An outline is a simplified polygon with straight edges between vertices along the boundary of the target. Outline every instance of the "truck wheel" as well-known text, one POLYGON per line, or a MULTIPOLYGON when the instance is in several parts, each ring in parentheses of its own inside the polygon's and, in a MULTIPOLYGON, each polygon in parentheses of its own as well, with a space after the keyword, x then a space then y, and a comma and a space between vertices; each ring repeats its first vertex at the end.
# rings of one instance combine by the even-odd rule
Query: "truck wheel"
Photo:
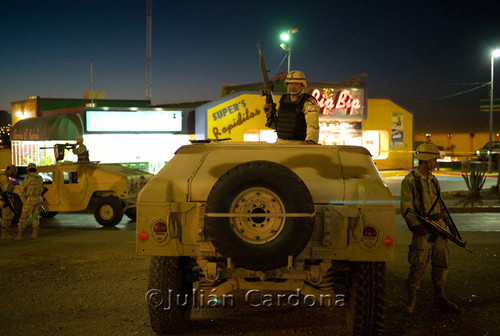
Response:
POLYGON ((193 281, 191 259, 186 257, 160 257, 156 256, 151 258, 148 283, 148 290, 146 296, 151 326, 154 332, 161 334, 170 334, 181 333, 188 327, 191 313, 193 292, 193 281))
POLYGON ((97 222, 102 225, 108 227, 117 225, 122 220, 123 214, 123 206, 118 198, 114 196, 108 196, 99 200, 96 204, 94 210, 94 216, 97 222))
POLYGON ((206 213, 224 213, 248 215, 254 214, 261 216, 249 217, 205 217, 205 226, 207 235, 219 253, 226 258, 230 257, 235 265, 252 270, 268 270, 287 265, 289 256, 295 257, 300 254, 309 241, 314 225, 314 217, 266 217, 265 214, 298 213, 310 214, 314 213, 314 204, 311 196, 304 182, 291 170, 277 163, 266 161, 251 161, 234 167, 221 176, 212 188, 207 200, 206 213))
POLYGON ((133 208, 128 208, 125 212, 126 216, 131 220, 135 221, 136 219, 136 209, 135 207, 133 208))
POLYGON ((349 292, 349 307, 346 318, 347 325, 349 332, 353 335, 361 335, 368 336, 383 335, 384 324, 386 309, 386 299, 385 278, 386 264, 383 262, 358 262, 350 264, 352 271, 349 292))

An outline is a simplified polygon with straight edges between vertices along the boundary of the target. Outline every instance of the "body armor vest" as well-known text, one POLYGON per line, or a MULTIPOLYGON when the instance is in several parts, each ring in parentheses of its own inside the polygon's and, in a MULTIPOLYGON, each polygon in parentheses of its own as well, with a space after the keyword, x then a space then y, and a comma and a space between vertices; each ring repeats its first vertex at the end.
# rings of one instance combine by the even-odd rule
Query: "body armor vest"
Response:
POLYGON ((307 127, 303 110, 306 100, 312 96, 306 93, 304 93, 299 95, 298 99, 294 103, 290 99, 290 94, 283 95, 280 100, 280 104, 278 112, 278 118, 276 128, 278 138, 289 140, 305 140, 307 133, 307 127))
POLYGON ((82 153, 77 155, 77 158, 78 162, 85 161, 89 161, 89 151, 87 150, 82 153))

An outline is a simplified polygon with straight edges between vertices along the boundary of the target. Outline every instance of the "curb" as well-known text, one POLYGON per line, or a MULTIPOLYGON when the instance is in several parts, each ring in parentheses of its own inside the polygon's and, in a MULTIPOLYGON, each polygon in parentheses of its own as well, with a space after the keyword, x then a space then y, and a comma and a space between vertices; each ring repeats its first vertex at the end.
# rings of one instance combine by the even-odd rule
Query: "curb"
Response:
MULTIPOLYGON (((379 170, 380 175, 383 177, 393 177, 406 176, 412 169, 408 170, 404 169, 405 170, 379 170)), ((462 177, 462 172, 444 171, 434 170, 432 174, 435 176, 449 176, 462 177)), ((484 177, 487 178, 495 178, 499 175, 496 173, 485 173, 484 177)))
MULTIPOLYGON (((494 207, 447 207, 449 212, 452 213, 500 213, 500 207, 496 206, 494 207)), ((399 207, 400 206, 396 207, 396 213, 401 215, 401 211, 399 207)))

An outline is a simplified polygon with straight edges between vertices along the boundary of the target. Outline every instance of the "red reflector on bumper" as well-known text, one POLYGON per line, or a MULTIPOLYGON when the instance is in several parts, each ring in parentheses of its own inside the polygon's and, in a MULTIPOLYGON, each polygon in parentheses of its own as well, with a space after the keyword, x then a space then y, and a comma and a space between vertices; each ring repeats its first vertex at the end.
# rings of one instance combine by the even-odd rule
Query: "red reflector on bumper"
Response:
POLYGON ((148 233, 146 233, 142 231, 143 232, 140 232, 138 236, 139 240, 143 241, 146 240, 148 235, 146 234, 148 233))
POLYGON ((384 240, 384 245, 386 245, 388 247, 394 244, 392 243, 394 242, 392 238, 390 237, 386 237, 384 240))

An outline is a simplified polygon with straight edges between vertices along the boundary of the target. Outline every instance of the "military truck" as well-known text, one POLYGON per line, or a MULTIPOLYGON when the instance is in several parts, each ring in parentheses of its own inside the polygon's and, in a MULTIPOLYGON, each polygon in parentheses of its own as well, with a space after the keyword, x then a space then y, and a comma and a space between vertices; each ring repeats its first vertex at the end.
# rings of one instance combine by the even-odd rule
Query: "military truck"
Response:
POLYGON ((244 292, 245 303, 256 306, 255 300, 266 299, 269 291, 293 306, 298 302, 307 306, 317 305, 347 307, 347 327, 353 335, 377 335, 382 333, 385 314, 385 278, 386 262, 394 259, 395 213, 393 198, 366 149, 362 147, 201 141, 179 148, 175 155, 143 188, 138 198, 136 229, 137 255, 151 256, 147 294, 150 322, 153 330, 160 334, 179 333, 188 327, 192 306, 212 306, 234 304, 233 291, 244 292))
POLYGON ((153 175, 149 173, 117 164, 105 164, 94 162, 59 162, 54 165, 37 167, 39 175, 43 178, 45 187, 43 209, 41 216, 47 218, 53 217, 60 212, 82 212, 93 211, 96 221, 103 226, 113 226, 121 222, 124 214, 134 221, 136 217, 136 202, 139 191, 153 175))

